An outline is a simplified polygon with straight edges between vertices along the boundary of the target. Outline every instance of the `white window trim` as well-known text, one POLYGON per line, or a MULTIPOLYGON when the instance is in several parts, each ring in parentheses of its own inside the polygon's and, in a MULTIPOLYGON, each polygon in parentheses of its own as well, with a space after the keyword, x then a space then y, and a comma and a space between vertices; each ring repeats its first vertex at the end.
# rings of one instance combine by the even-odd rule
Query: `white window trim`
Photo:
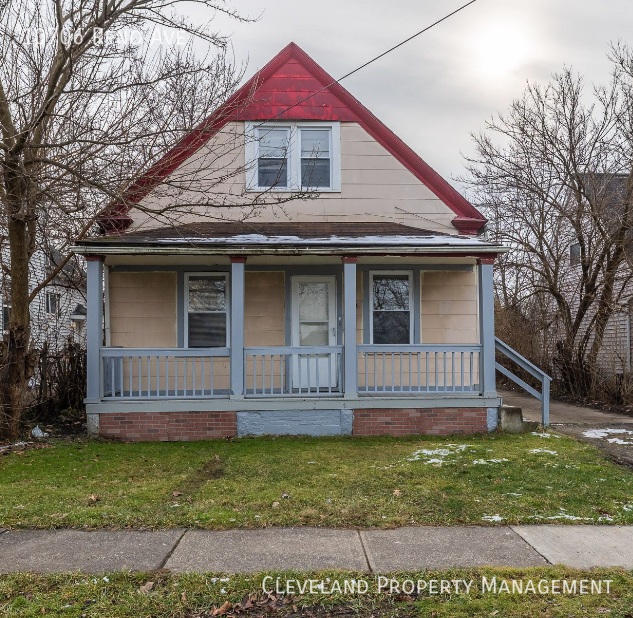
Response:
POLYGON ((378 271, 369 271, 369 288, 368 292, 369 312, 369 324, 370 344, 374 346, 373 319, 374 310, 373 303, 373 283, 374 275, 384 276, 385 275, 407 275, 409 282, 409 341, 408 345, 413 345, 413 334, 414 312, 416 309, 413 305, 413 271, 409 270, 382 270, 378 271))
POLYGON ((311 191, 319 193, 341 193, 341 153, 340 122, 302 121, 284 121, 265 123, 254 121, 245 121, 245 130, 246 190, 250 192, 294 192, 301 191, 301 164, 300 129, 330 129, 330 137, 331 186, 327 188, 304 188, 303 191, 311 191), (289 187, 261 187, 257 186, 258 176, 259 141, 257 135, 257 129, 289 129, 288 166, 289 187))
MULTIPOLYGON (((191 277, 207 276, 224 277, 225 281, 226 309, 226 338, 225 345, 220 347, 230 347, 230 325, 231 321, 230 300, 230 285, 229 274, 225 272, 185 272, 184 291, 184 347, 189 349, 188 331, 189 305, 189 281, 191 277)), ((204 348, 196 347, 191 349, 199 350, 204 348)), ((225 313, 217 311, 212 313, 225 313)), ((218 349, 214 347, 209 349, 218 349)))

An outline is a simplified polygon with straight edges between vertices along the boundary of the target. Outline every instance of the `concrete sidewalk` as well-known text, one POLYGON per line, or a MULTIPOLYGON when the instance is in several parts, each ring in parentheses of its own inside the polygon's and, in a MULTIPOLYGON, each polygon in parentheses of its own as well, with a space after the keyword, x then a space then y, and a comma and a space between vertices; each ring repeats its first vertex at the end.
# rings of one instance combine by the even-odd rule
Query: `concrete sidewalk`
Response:
POLYGON ((122 531, 37 530, 0 532, 0 573, 21 571, 44 572, 82 571, 90 574, 122 570, 145 571, 164 568, 176 572, 199 572, 210 571, 232 573, 295 569, 312 570, 335 568, 377 573, 387 573, 400 570, 441 569, 457 567, 498 566, 522 567, 560 564, 580 568, 609 566, 633 569, 633 526, 548 525, 544 526, 456 527, 413 527, 390 530, 341 530, 320 528, 273 528, 253 530, 207 531, 202 530, 122 531))

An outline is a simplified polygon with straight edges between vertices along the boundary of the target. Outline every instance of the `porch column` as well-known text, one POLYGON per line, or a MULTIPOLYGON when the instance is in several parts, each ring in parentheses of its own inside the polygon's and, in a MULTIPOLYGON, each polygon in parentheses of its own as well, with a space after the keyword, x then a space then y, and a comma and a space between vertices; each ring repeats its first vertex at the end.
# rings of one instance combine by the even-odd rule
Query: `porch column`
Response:
POLYGON ((496 395, 495 370, 495 348, 494 315, 493 259, 481 258, 478 262, 479 306, 480 332, 480 342, 482 347, 480 357, 480 380, 482 393, 486 397, 496 395))
POLYGON ((87 320, 86 333, 87 355, 87 384, 86 403, 95 403, 99 401, 101 394, 101 369, 100 350, 103 340, 103 264, 104 258, 100 256, 87 256, 87 320))
POLYGON ((231 256, 231 281, 230 334, 230 377, 231 397, 240 398, 244 396, 244 307, 245 285, 245 268, 246 256, 231 256))
POLYGON ((357 257, 342 257, 343 264, 344 288, 344 394, 345 398, 356 398, 358 389, 357 347, 356 292, 356 271, 357 257))

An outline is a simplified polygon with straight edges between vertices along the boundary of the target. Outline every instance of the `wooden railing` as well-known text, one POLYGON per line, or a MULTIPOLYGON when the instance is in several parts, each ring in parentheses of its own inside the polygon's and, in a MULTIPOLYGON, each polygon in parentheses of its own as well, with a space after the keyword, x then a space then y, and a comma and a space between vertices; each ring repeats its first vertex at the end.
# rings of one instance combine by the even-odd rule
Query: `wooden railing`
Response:
POLYGON ((101 348, 101 369, 102 373, 101 394, 102 399, 162 399, 185 398, 209 398, 228 397, 230 390, 229 361, 229 348, 181 349, 101 348))
POLYGON ((423 393, 480 393, 479 367, 481 347, 476 345, 358 345, 359 360, 358 395, 383 395, 395 393, 399 395, 407 395, 423 393))
POLYGON ((331 396, 342 395, 342 346, 288 346, 284 347, 248 347, 244 349, 244 381, 246 397, 331 396))

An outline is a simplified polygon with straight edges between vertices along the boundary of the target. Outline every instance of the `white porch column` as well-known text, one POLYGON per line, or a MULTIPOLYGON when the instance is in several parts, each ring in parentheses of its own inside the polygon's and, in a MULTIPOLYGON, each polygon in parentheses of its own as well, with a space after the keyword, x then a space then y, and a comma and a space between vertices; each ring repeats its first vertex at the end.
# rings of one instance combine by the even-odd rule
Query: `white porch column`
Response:
POLYGON ((101 369, 100 350, 103 340, 103 256, 87 256, 87 322, 86 331, 87 353, 87 390, 86 403, 93 403, 98 402, 101 395, 101 369))
POLYGON ((344 292, 343 298, 344 326, 344 397, 349 398, 356 398, 358 393, 357 333, 356 304, 356 269, 357 257, 353 256, 342 257, 343 264, 344 292))
POLYGON ((480 333, 480 341, 482 348, 480 358, 480 375, 481 389, 484 397, 496 396, 495 342, 494 323, 494 301, 493 268, 494 259, 480 258, 478 263, 479 307, 480 333))
POLYGON ((245 285, 245 267, 246 257, 240 256, 231 256, 231 281, 230 334, 230 377, 231 397, 240 398, 244 396, 244 307, 245 285))

